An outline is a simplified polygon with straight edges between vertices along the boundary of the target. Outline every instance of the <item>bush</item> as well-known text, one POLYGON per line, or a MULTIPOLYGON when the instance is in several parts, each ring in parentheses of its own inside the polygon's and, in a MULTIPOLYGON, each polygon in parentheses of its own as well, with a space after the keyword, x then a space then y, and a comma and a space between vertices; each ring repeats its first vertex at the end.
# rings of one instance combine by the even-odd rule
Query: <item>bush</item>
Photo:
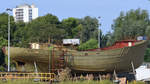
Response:
POLYGON ((146 52, 144 56, 144 61, 146 62, 150 62, 150 48, 148 48, 147 47, 146 52))
POLYGON ((98 48, 98 44, 97 40, 93 39, 88 40, 86 43, 81 44, 78 48, 78 50, 85 50, 98 48))

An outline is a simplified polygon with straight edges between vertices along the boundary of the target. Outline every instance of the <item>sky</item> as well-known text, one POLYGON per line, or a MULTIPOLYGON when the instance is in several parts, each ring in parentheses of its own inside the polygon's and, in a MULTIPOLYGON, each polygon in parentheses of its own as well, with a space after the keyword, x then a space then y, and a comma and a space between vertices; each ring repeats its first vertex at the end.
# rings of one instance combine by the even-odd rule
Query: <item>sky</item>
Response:
POLYGON ((119 15, 121 11, 127 12, 128 11, 132 9, 137 9, 139 8, 147 10, 149 13, 150 15, 150 0, 1 0, 0 3, 0 13, 5 12, 5 9, 8 8, 13 8, 17 6, 17 5, 24 4, 30 4, 30 6, 33 2, 39 9, 39 16, 42 16, 48 14, 46 13, 50 13, 57 16, 58 17, 60 21, 69 17, 82 18, 86 17, 84 16, 89 16, 98 18, 100 16, 99 22, 101 23, 100 30, 101 28, 104 34, 105 34, 110 31, 111 31, 111 25, 113 24, 113 20, 117 18, 119 15))

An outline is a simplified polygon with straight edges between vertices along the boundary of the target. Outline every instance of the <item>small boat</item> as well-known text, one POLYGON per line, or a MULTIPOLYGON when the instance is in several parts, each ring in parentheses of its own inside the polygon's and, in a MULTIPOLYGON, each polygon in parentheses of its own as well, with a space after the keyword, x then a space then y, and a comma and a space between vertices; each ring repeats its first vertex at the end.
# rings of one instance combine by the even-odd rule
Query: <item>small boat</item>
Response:
MULTIPOLYGON (((92 49, 84 51, 71 50, 62 48, 44 49, 33 49, 27 48, 11 47, 10 50, 10 55, 12 60, 16 63, 18 72, 19 71, 26 71, 31 72, 29 71, 34 71, 35 67, 34 67, 36 62, 37 68, 37 70, 40 72, 48 72, 51 70, 57 69, 61 69, 67 67, 69 67, 72 71, 79 72, 113 72, 114 70, 117 72, 130 72, 132 69, 132 64, 136 70, 143 62, 144 60, 145 49, 146 51, 148 41, 146 40, 141 41, 131 40, 126 40, 124 41, 118 41, 112 46, 106 48, 96 49, 92 49)), ((5 53, 7 56, 7 50, 5 47, 5 53)))

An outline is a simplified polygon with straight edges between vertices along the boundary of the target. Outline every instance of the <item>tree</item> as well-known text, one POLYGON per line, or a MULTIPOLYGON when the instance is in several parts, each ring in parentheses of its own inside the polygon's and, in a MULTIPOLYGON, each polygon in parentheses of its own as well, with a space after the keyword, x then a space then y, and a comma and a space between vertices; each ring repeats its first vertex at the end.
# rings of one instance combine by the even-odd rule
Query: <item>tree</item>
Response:
MULTIPOLYGON (((6 13, 1 13, 0 16, 0 70, 5 70, 5 67, 6 63, 5 58, 6 58, 2 50, 3 47, 6 46, 7 46, 8 32, 8 14, 6 13)), ((16 25, 12 16, 10 16, 10 38, 11 44, 9 45, 13 46, 14 42, 14 35, 13 35, 16 30, 16 25)))
POLYGON ((150 26, 147 26, 145 33, 148 37, 149 39, 150 37, 150 26))
POLYGON ((74 38, 80 38, 81 43, 82 42, 82 38, 83 26, 82 24, 79 24, 76 28, 72 29, 72 31, 74 38))
POLYGON ((44 43, 49 41, 50 40, 53 42, 57 40, 63 39, 61 38, 65 35, 62 35, 65 33, 63 29, 59 28, 60 23, 57 17, 51 14, 47 14, 47 15, 39 17, 28 24, 26 29, 27 31, 27 35, 29 43, 30 42, 40 42, 44 43))
POLYGON ((108 46, 107 43, 110 36, 109 35, 109 34, 104 35, 104 33, 103 35, 101 30, 100 39, 100 48, 104 48, 104 47, 108 46))
POLYGON ((27 42, 27 38, 28 40, 27 36, 26 31, 27 33, 26 27, 26 23, 22 22, 17 22, 16 25, 16 29, 13 33, 14 38, 13 39, 13 46, 22 47, 27 47, 28 43, 27 42))
POLYGON ((146 51, 144 58, 144 61, 149 62, 150 62, 150 48, 147 48, 146 51))
POLYGON ((79 20, 75 18, 71 17, 70 18, 64 19, 63 19, 61 23, 62 25, 61 24, 62 28, 66 31, 66 38, 72 38, 76 37, 76 35, 78 31, 79 25, 78 27, 79 23, 79 20))
POLYGON ((115 43, 114 37, 112 32, 109 31, 105 36, 107 37, 107 39, 106 46, 110 46, 114 43, 115 43))
POLYGON ((0 37, 0 65, 4 64, 4 61, 5 57, 3 52, 2 49, 4 46, 7 46, 7 40, 6 40, 2 37, 0 37))
MULTIPOLYGON (((2 38, 6 39, 8 38, 8 14, 4 13, 3 13, 1 14, 0 15, 0 37, 4 37, 2 38)), ((13 38, 13 32, 15 31, 16 27, 15 23, 12 16, 10 16, 10 22, 11 28, 10 29, 11 37, 11 41, 13 38)))
POLYGON ((80 25, 81 23, 83 27, 82 32, 82 38, 81 38, 83 42, 85 42, 89 40, 90 39, 97 39, 98 37, 98 26, 99 28, 98 20, 95 18, 89 17, 91 16, 88 16, 84 17, 84 18, 80 20, 80 25))
POLYGON ((145 34, 146 29, 149 25, 149 16, 147 11, 145 10, 138 9, 136 10, 131 10, 125 14, 122 12, 121 12, 119 17, 118 18, 114 20, 114 24, 112 26, 114 39, 115 41, 117 40, 121 40, 134 39, 138 36, 144 36, 145 34))

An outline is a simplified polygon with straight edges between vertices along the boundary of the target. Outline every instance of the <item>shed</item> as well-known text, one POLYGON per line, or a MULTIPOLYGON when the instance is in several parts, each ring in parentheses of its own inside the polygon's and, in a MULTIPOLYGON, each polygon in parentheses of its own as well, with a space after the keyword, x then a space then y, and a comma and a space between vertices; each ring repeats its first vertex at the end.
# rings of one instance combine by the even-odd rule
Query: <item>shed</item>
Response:
POLYGON ((63 39, 63 45, 79 45, 80 43, 80 39, 63 39))

